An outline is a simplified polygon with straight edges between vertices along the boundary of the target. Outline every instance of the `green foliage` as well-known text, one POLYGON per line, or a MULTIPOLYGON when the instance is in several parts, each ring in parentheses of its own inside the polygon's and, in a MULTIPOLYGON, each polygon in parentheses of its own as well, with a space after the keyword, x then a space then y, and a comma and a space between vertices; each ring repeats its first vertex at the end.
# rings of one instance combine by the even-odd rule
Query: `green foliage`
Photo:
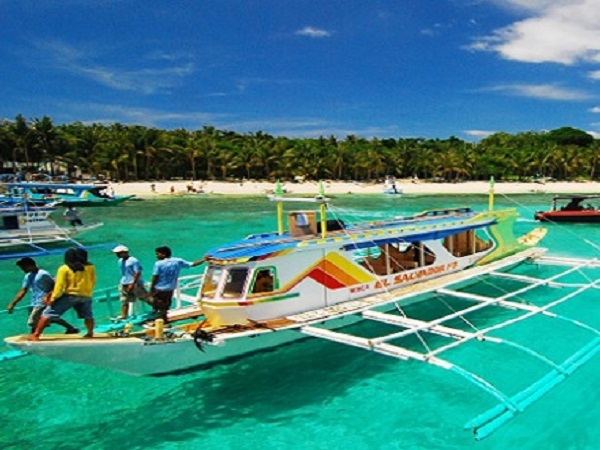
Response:
POLYGON ((527 132, 513 135, 501 132, 488 136, 477 143, 465 142, 453 136, 447 139, 402 138, 368 139, 352 135, 340 138, 334 136, 304 139, 272 136, 261 131, 242 134, 206 126, 194 131, 182 129, 168 130, 116 123, 111 125, 74 123, 55 126, 49 117, 29 120, 20 115, 13 120, 0 120, 0 154, 5 170, 21 166, 49 168, 53 175, 66 170, 70 176, 77 168, 84 172, 122 181, 180 178, 227 180, 240 179, 274 179, 292 180, 299 176, 306 179, 379 180, 390 174, 399 178, 442 179, 448 181, 483 180, 493 176, 498 180, 528 180, 534 177, 548 177, 562 180, 595 179, 598 165, 598 141, 581 130, 565 127, 545 133, 527 132))

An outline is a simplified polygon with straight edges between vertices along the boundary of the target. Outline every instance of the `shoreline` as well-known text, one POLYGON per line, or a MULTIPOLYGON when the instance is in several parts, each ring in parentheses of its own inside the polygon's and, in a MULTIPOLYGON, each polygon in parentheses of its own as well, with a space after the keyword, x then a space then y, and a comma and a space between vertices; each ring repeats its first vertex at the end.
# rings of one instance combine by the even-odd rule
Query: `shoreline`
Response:
MULTIPOLYGON (((600 182, 548 182, 544 184, 532 182, 496 182, 494 188, 496 194, 600 194, 600 182)), ((396 185, 404 194, 429 195, 447 195, 478 194, 487 195, 489 191, 489 182, 480 181, 453 183, 413 182, 409 180, 398 180, 396 185)), ((187 194, 187 186, 191 181, 164 181, 160 182, 142 182, 110 183, 116 195, 134 195, 138 197, 147 198, 162 196, 187 194), (156 192, 151 191, 154 183, 156 192)), ((201 181, 195 181, 192 186, 196 189, 201 189, 206 194, 242 195, 257 196, 271 193, 275 188, 275 183, 260 181, 228 182, 201 181)), ((324 181, 323 186, 326 194, 336 195, 343 194, 376 194, 383 195, 384 183, 371 183, 324 181)), ((286 194, 318 195, 319 183, 310 181, 301 183, 281 183, 286 194)))

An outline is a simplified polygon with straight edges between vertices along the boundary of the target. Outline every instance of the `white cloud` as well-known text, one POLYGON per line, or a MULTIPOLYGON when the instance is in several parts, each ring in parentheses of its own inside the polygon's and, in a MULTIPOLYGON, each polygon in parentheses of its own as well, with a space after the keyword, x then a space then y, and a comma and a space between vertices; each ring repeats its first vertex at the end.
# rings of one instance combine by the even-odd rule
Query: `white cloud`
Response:
MULTIPOLYGON (((171 59, 167 58, 168 54, 161 54, 157 53, 150 55, 148 59, 157 59, 157 55, 168 63, 162 67, 138 68, 125 68, 111 67, 93 62, 93 60, 99 58, 92 52, 86 52, 64 43, 55 41, 37 44, 39 48, 51 65, 60 70, 65 70, 73 74, 85 77, 105 86, 123 91, 132 91, 147 94, 163 91, 167 91, 171 88, 178 85, 184 77, 195 72, 195 68, 192 62, 181 62, 176 65, 171 63, 176 57, 171 54, 171 59)), ((182 59, 184 55, 179 55, 175 59, 182 59)))
POLYGON ((589 112, 594 113, 600 113, 600 106, 595 106, 597 107, 593 107, 588 110, 589 112))
POLYGON ((600 70, 596 70, 598 71, 593 71, 588 73, 589 78, 593 79, 594 80, 600 80, 600 70))
POLYGON ((307 26, 302 29, 295 32, 296 35, 305 36, 313 38, 321 38, 330 37, 332 34, 332 32, 323 29, 319 29, 311 26, 307 26))
POLYGON ((480 130, 466 130, 465 129, 464 134, 475 137, 480 138, 484 138, 493 134, 497 132, 498 131, 480 130))
POLYGON ((150 108, 138 107, 133 107, 111 104, 87 103, 89 104, 70 104, 64 105, 66 109, 70 110, 75 117, 88 116, 84 123, 99 123, 108 124, 117 123, 141 125, 151 127, 173 128, 182 127, 190 129, 199 129, 203 124, 210 123, 227 118, 223 115, 195 111, 187 112, 173 112, 150 108))
POLYGON ((551 84, 541 84, 537 85, 531 84, 513 84, 509 85, 498 85, 484 90, 490 91, 501 92, 516 96, 548 100, 565 101, 576 101, 585 100, 592 97, 588 94, 577 90, 565 88, 551 84))
POLYGON ((497 52, 505 59, 526 62, 537 63, 550 62, 570 65, 580 62, 600 62, 600 0, 510 0, 500 1, 496 0, 497 4, 519 8, 527 12, 529 16, 504 28, 496 30, 491 35, 476 39, 469 48, 473 50, 485 50, 497 52))

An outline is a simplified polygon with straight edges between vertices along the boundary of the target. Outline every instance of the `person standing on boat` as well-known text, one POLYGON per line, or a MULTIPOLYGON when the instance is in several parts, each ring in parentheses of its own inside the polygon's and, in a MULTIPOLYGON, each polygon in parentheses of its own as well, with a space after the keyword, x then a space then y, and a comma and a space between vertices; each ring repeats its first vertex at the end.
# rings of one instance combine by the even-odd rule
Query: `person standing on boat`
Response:
POLYGON ((72 206, 68 206, 64 213, 64 215, 69 222, 75 229, 77 225, 83 225, 82 221, 77 210, 73 207, 72 206))
POLYGON ((83 318, 87 332, 85 337, 89 338, 93 337, 94 320, 92 310, 92 296, 96 281, 96 274, 94 265, 89 262, 86 250, 79 248, 71 248, 66 251, 64 259, 65 264, 59 267, 54 288, 47 301, 48 305, 44 310, 35 330, 30 337, 31 340, 39 340, 40 336, 46 327, 53 319, 58 318, 71 308, 76 309, 79 318, 83 318))
MULTIPOLYGON (((7 307, 8 314, 12 313, 17 303, 21 301, 30 289, 32 295, 30 307, 30 312, 27 323, 33 333, 36 328, 42 313, 46 306, 44 299, 51 294, 55 284, 53 277, 46 270, 40 269, 32 258, 28 257, 23 257, 15 263, 25 274, 22 283, 22 287, 7 307)), ((76 334, 80 330, 61 318, 56 318, 51 321, 66 328, 65 334, 76 334)))
POLYGON ((144 283, 142 277, 142 266, 138 259, 130 255, 128 247, 122 245, 118 245, 112 250, 118 258, 118 263, 121 274, 119 289, 121 305, 121 315, 120 319, 124 320, 127 319, 129 312, 129 306, 133 304, 137 298, 147 303, 148 299, 148 293, 144 287, 144 283))
POLYGON ((151 294, 153 298, 153 307, 158 319, 161 318, 168 324, 167 312, 171 305, 173 294, 176 288, 179 275, 181 268, 188 268, 197 266, 206 261, 206 258, 191 262, 176 257, 172 257, 172 252, 170 248, 166 246, 162 246, 155 249, 156 258, 158 259, 154 265, 151 286, 151 294))

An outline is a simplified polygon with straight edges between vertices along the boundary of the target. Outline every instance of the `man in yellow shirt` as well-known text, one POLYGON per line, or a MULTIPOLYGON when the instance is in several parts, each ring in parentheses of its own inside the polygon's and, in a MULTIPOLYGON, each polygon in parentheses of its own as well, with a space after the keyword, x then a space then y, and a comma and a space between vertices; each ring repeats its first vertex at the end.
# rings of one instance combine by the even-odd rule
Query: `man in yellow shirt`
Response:
POLYGON ((87 252, 80 248, 72 248, 65 251, 65 264, 59 267, 54 288, 51 294, 47 296, 45 301, 48 305, 42 314, 35 331, 30 337, 31 340, 38 340, 43 331, 53 318, 60 317, 71 308, 75 309, 79 317, 83 319, 87 330, 85 337, 93 337, 94 320, 92 310, 92 296, 96 281, 95 266, 87 261, 87 252))

